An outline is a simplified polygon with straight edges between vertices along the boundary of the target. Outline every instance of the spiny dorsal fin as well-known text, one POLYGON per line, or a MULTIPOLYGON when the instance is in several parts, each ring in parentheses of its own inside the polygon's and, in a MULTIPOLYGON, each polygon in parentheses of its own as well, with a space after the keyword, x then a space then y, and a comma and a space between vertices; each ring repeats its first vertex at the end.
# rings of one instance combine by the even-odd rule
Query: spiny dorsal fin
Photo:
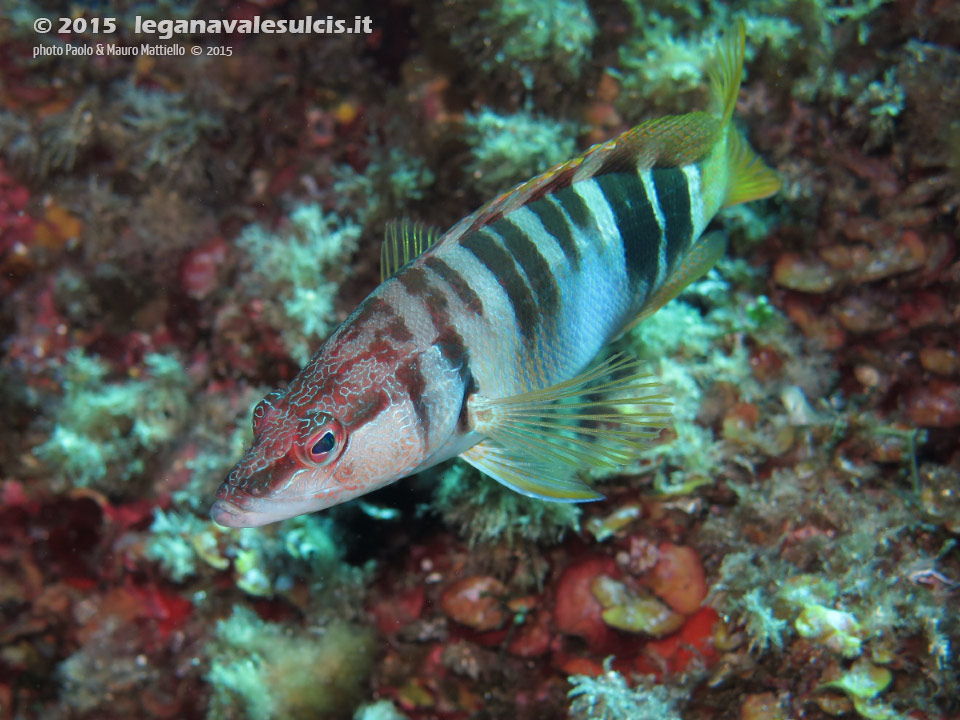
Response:
POLYGON ((579 375, 555 385, 505 398, 472 398, 467 405, 473 430, 487 439, 462 455, 466 460, 500 482, 525 494, 549 500, 571 502, 598 499, 600 495, 576 477, 576 470, 585 466, 616 468, 632 461, 667 423, 670 413, 649 408, 671 404, 665 394, 648 390, 660 385, 640 370, 636 361, 615 356, 593 366, 579 375))
MULTIPOLYGON (((671 115, 645 121, 617 138, 618 152, 632 159, 634 166, 642 169, 672 167, 678 167, 699 161, 706 155, 720 137, 721 128, 716 118, 705 112, 698 111, 682 115, 671 115)), ((607 159, 596 174, 603 174, 612 163, 607 159)))
POLYGON ((386 225, 384 241, 381 250, 381 282, 395 275, 399 269, 411 260, 417 257, 437 242, 441 234, 438 229, 419 222, 413 222, 407 219, 389 221, 386 225))

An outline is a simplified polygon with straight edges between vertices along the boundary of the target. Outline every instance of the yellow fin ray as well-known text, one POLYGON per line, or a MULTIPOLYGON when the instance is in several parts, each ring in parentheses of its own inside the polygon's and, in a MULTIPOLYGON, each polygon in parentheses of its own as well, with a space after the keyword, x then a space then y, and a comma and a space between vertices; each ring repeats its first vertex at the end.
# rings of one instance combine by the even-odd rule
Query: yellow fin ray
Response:
POLYGON ((633 461, 646 446, 645 441, 656 437, 668 423, 671 412, 654 410, 650 407, 671 405, 666 393, 650 391, 660 385, 648 373, 638 372, 638 362, 614 355, 573 378, 550 387, 499 399, 472 398, 469 408, 474 431, 486 437, 481 451, 464 453, 466 459, 504 484, 528 494, 547 499, 574 501, 594 498, 598 495, 573 475, 581 467, 615 468, 633 461))
POLYGON ((441 235, 439 229, 417 222, 413 222, 407 219, 389 221, 385 228, 385 235, 381 250, 381 282, 395 275, 399 269, 412 259, 416 258, 437 242, 441 235))

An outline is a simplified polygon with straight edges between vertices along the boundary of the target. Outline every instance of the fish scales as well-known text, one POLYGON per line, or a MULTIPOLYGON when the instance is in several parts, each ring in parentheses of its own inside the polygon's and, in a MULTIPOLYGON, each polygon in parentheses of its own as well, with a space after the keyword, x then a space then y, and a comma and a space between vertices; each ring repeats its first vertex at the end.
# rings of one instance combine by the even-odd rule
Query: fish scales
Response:
POLYGON ((711 69, 712 111, 650 120, 501 195, 438 237, 406 224, 392 227, 392 256, 384 255, 386 280, 334 332, 285 390, 271 392, 254 410, 254 443, 217 491, 212 518, 227 526, 254 526, 329 507, 457 455, 496 480, 523 493, 555 501, 583 501, 601 497, 577 476, 581 465, 613 467, 630 461, 662 420, 663 412, 632 409, 632 404, 665 404, 663 393, 637 396, 641 373, 626 359, 595 360, 612 339, 651 313, 711 267, 725 248, 714 236, 700 237, 711 218, 724 206, 772 195, 780 183, 731 126, 742 66, 744 33, 741 23, 728 34, 711 69), (409 257, 409 244, 424 252, 400 268, 394 258, 409 257))

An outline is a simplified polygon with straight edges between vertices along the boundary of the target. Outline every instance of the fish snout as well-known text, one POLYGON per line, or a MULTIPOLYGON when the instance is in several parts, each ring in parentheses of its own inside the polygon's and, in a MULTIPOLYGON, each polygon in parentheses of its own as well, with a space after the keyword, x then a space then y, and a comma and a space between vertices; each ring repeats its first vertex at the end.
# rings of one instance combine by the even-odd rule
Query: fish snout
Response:
POLYGON ((237 509, 228 503, 222 500, 216 500, 212 506, 210 512, 211 519, 217 524, 223 527, 241 527, 240 520, 241 516, 237 511, 237 509))
POLYGON ((225 527, 245 527, 250 524, 244 521, 245 517, 249 515, 253 499, 228 482, 222 482, 215 494, 216 499, 211 508, 210 513, 211 519, 218 524, 225 527))

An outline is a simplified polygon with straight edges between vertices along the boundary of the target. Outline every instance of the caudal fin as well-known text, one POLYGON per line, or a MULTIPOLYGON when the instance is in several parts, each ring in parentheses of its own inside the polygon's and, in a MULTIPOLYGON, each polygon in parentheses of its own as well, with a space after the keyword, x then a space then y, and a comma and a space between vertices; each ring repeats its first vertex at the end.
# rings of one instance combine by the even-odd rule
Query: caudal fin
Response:
POLYGON ((737 130, 731 127, 728 131, 727 148, 727 155, 729 171, 729 181, 723 207, 727 207, 741 203, 768 197, 776 193, 781 188, 781 181, 776 172, 766 165, 737 130))
POLYGON ((710 85, 711 111, 720 117, 723 128, 729 124, 734 111, 741 83, 745 49, 745 26, 742 20, 737 20, 733 28, 728 31, 720 41, 713 61, 708 70, 710 85))
POLYGON ((779 190, 781 182, 776 173, 765 164, 731 123, 741 83, 745 49, 745 24, 739 19, 720 42, 713 63, 709 69, 710 83, 711 109, 714 114, 720 116, 722 132, 727 132, 726 158, 729 175, 727 188, 722 207, 726 207, 771 196, 779 190))

